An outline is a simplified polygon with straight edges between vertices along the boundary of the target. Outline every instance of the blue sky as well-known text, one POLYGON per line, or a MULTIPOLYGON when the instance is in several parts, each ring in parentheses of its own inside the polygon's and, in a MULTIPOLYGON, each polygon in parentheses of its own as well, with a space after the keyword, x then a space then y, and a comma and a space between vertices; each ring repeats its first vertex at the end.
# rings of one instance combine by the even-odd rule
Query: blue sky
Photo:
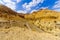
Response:
POLYGON ((27 13, 35 11, 42 9, 47 9, 45 8, 52 10, 54 10, 60 12, 60 0, 0 0, 0 4, 2 4, 6 6, 19 13, 27 13))

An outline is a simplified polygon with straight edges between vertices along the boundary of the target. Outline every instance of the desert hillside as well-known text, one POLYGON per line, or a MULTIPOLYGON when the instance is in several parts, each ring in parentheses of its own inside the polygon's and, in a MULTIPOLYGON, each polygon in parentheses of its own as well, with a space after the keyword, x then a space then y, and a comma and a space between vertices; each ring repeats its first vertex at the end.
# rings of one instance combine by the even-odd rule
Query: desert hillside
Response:
POLYGON ((58 12, 57 12, 50 10, 46 9, 42 9, 42 10, 37 11, 39 12, 34 12, 31 14, 24 15, 24 18, 30 22, 31 23, 35 25, 42 30, 48 33, 52 33, 51 34, 59 36, 60 32, 59 33, 60 29, 60 13, 58 12))
POLYGON ((60 13, 59 12, 51 11, 53 10, 43 9, 36 12, 34 12, 30 14, 26 14, 18 13, 3 5, 0 5, 0 40, 60 40, 60 13))

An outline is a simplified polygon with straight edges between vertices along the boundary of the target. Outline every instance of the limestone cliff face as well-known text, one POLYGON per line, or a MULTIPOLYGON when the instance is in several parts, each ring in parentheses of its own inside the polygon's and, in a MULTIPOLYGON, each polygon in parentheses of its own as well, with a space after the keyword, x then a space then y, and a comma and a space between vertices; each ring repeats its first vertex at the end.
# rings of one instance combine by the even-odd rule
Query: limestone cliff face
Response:
POLYGON ((57 30, 60 30, 60 12, 56 12, 51 10, 45 9, 43 9, 36 12, 31 13, 33 14, 28 14, 24 15, 24 18, 35 25, 39 28, 44 31, 52 34, 60 36, 59 35, 58 33, 60 32, 57 30))
POLYGON ((28 19, 40 19, 38 18, 42 19, 46 18, 46 19, 50 18, 54 19, 59 17, 60 16, 60 12, 56 12, 51 10, 45 9, 41 9, 43 10, 40 10, 36 12, 34 12, 30 14, 25 15, 25 18, 28 19))

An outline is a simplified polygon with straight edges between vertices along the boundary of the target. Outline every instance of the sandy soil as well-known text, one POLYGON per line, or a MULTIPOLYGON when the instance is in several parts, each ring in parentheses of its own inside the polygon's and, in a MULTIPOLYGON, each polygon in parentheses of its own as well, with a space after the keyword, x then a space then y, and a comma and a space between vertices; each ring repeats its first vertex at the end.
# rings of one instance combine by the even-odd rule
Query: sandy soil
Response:
POLYGON ((16 27, 12 27, 8 29, 0 29, 0 40, 60 40, 60 38, 57 36, 55 36, 51 34, 43 32, 39 33, 40 32, 30 30, 25 28, 16 27))

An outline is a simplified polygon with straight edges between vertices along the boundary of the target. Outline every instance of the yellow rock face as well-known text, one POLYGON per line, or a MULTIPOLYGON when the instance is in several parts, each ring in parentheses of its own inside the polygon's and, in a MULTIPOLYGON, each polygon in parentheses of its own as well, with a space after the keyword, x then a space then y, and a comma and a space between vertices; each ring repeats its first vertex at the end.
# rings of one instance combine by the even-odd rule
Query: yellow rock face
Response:
POLYGON ((32 12, 34 13, 25 15, 25 19, 27 19, 27 20, 35 25, 42 30, 49 33, 53 34, 58 35, 57 32, 57 30, 60 30, 60 26, 59 28, 60 24, 60 13, 59 12, 51 11, 53 10, 43 9, 45 10, 41 10, 37 12, 32 12))
POLYGON ((25 15, 25 18, 28 19, 36 19, 40 18, 41 19, 46 19, 44 18, 48 19, 51 18, 49 19, 53 18, 51 19, 59 18, 59 14, 60 16, 59 12, 57 12, 45 9, 46 10, 37 11, 39 12, 34 12, 31 14, 29 14, 25 15))

